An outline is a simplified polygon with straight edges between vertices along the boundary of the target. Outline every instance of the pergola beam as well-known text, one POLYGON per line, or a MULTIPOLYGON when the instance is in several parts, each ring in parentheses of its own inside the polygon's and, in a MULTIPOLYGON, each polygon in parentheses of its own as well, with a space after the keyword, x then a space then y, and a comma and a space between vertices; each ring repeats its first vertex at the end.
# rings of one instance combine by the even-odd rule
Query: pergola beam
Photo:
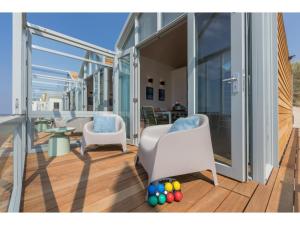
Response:
POLYGON ((112 65, 108 65, 104 63, 98 61, 92 60, 82 57, 67 53, 52 49, 43 47, 38 45, 32 45, 32 49, 33 49, 49 53, 53 54, 70 58, 81 61, 83 61, 99 65, 106 67, 112 67, 112 65))
POLYGON ((52 30, 47 28, 32 24, 27 22, 27 28, 28 26, 30 32, 33 34, 50 39, 82 49, 88 51, 96 53, 105 56, 109 57, 114 58, 115 54, 115 52, 100 47, 81 40, 76 38, 71 37, 66 35, 52 30))

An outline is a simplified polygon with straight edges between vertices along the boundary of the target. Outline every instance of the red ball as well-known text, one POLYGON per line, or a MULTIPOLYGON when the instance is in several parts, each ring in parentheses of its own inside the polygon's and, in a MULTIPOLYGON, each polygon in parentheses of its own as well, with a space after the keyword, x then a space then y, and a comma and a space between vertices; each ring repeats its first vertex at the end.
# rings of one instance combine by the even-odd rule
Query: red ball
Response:
POLYGON ((179 202, 180 201, 182 200, 183 196, 182 192, 180 191, 175 191, 174 193, 174 197, 175 201, 179 202))
POLYGON ((167 202, 170 203, 174 201, 174 194, 170 192, 167 194, 167 202))

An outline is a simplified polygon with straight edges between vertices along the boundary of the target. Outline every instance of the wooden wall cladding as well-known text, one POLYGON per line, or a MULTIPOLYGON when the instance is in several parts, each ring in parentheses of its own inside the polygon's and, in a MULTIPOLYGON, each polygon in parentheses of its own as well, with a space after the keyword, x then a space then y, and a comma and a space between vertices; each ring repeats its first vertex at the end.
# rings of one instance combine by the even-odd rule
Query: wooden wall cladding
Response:
POLYGON ((286 36, 282 13, 278 13, 277 17, 278 27, 278 31, 277 35, 278 41, 278 124, 279 133, 278 137, 279 139, 278 154, 279 160, 281 159, 284 151, 287 144, 293 128, 293 95, 292 88, 293 84, 291 64, 290 65, 288 48, 286 36))

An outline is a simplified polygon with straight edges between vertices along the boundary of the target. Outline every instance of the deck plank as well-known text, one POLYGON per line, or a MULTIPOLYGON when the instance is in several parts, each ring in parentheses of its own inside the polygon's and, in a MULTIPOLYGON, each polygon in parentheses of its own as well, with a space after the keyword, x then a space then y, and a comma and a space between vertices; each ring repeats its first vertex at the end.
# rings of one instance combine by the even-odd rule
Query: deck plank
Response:
POLYGON ((230 193, 230 191, 224 188, 220 187, 215 187, 217 188, 214 188, 201 199, 194 204, 188 211, 191 212, 214 212, 224 200, 230 193))
MULTIPOLYGON (((217 174, 218 180, 218 185, 224 188, 229 190, 233 190, 239 183, 239 182, 230 178, 223 176, 219 174, 217 174)), ((193 173, 192 175, 198 178, 198 179, 202 179, 207 180, 213 182, 212 175, 213 174, 209 171, 204 171, 200 173, 193 173)))
POLYGON ((267 207, 272 190, 278 173, 278 168, 274 168, 266 185, 260 184, 258 186, 256 190, 250 200, 245 211, 246 212, 265 212, 265 211, 267 207))
POLYGON ((231 192, 228 196, 221 204, 216 210, 216 212, 243 212, 249 200, 249 198, 243 195, 233 192, 231 192))
POLYGON ((233 190, 233 191, 238 193, 242 195, 244 195, 248 197, 251 197, 258 185, 258 183, 254 181, 249 181, 247 182, 243 182, 238 184, 233 190))
POLYGON ((294 202, 294 182, 295 170, 296 148, 297 143, 298 139, 298 132, 294 130, 293 131, 288 144, 281 163, 278 174, 276 178, 275 182, 270 198, 266 211, 269 212, 293 212, 294 202))
POLYGON ((300 144, 299 131, 298 129, 298 139, 296 143, 297 153, 297 157, 295 161, 296 162, 295 171, 295 194, 294 207, 294 211, 296 212, 300 212, 300 154, 299 148, 300 144))

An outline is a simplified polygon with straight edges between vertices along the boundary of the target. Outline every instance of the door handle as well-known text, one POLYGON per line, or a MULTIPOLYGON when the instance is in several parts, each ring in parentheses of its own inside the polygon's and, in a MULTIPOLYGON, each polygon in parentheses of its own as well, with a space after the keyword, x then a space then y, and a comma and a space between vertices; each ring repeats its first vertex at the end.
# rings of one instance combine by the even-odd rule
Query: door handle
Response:
POLYGON ((231 83, 234 81, 237 81, 237 77, 232 77, 224 79, 221 81, 231 83))
POLYGON ((235 73, 231 75, 233 76, 222 80, 222 82, 226 82, 230 84, 231 84, 232 94, 236 94, 238 93, 240 88, 239 87, 239 73, 235 73))

